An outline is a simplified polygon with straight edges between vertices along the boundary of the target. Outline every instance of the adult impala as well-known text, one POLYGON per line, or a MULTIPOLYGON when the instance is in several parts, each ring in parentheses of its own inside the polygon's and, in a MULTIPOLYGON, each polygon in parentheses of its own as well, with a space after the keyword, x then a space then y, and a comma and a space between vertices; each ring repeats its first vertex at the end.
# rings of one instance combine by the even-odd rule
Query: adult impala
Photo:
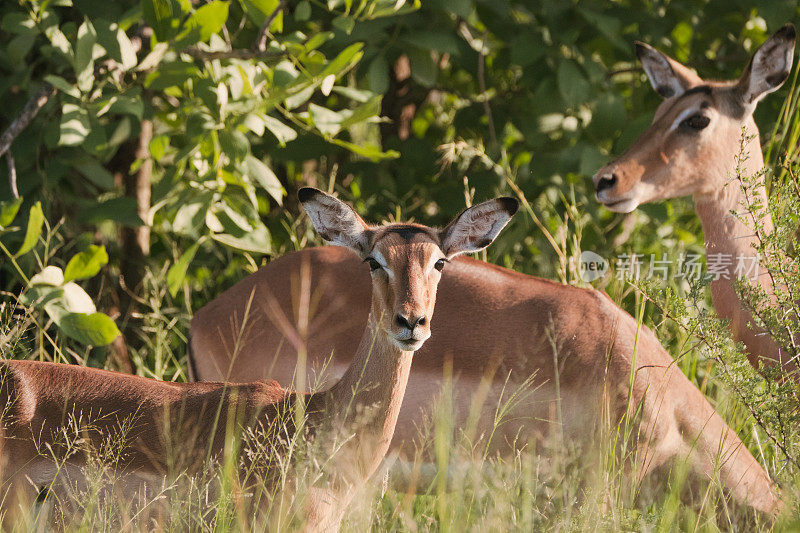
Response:
MULTIPOLYGON (((392 449, 410 460, 416 454, 415 438, 434 397, 442 390, 443 370, 452 361, 454 428, 466 428, 468 419, 475 422, 476 435, 492 436, 487 449, 501 454, 548 437, 557 426, 569 442, 583 442, 588 450, 604 421, 614 429, 626 415, 639 414, 636 475, 643 479, 685 456, 694 474, 706 479, 718 473, 724 488, 737 501, 767 513, 775 509, 778 501, 767 474, 693 384, 680 372, 648 327, 641 326, 600 291, 566 286, 467 258, 458 258, 444 267, 431 339, 421 348, 412 365, 405 399, 399 414, 392 449), (495 427, 496 408, 508 401, 510 392, 525 384, 531 385, 514 402, 499 427, 495 427)), ((245 376, 273 376, 302 383, 318 383, 338 377, 351 363, 348 341, 367 321, 370 308, 365 273, 360 270, 358 259, 334 246, 308 249, 281 257, 246 278, 196 313, 192 323, 190 365, 195 379, 241 379, 245 376)))
POLYGON ((78 428, 81 436, 89 436, 97 449, 124 430, 129 447, 118 458, 124 486, 137 487, 162 478, 171 465, 170 446, 184 456, 181 465, 193 469, 208 451, 219 458, 225 446, 224 422, 214 423, 215 414, 238 413, 244 429, 280 425, 275 433, 291 440, 293 409, 297 400, 305 403, 307 434, 320 436, 323 458, 334 457, 333 466, 324 470, 327 482, 310 490, 307 527, 312 530, 336 529, 353 492, 377 469, 389 446, 405 391, 413 353, 429 338, 437 287, 444 264, 458 254, 479 250, 488 246, 516 211, 517 201, 505 197, 468 208, 443 231, 416 224, 393 224, 377 227, 368 226, 348 205, 315 189, 303 188, 298 195, 315 228, 327 240, 355 251, 359 281, 372 288, 371 304, 360 344, 357 331, 345 342, 353 360, 339 381, 323 393, 295 395, 275 383, 255 382, 244 384, 202 383, 169 383, 83 367, 30 361, 2 361, 0 368, 3 377, 0 406, 4 406, 0 442, 3 488, 18 498, 20 489, 27 491, 30 502, 38 489, 53 487, 57 470, 70 483, 84 483, 84 455, 72 455, 59 444, 70 418, 89 423, 78 428), (324 436, 343 436, 336 442, 324 436))
MULTIPOLYGON (((753 119, 753 111, 761 98, 780 87, 787 78, 792 66, 795 44, 795 28, 787 24, 773 35, 759 48, 738 80, 720 82, 703 80, 688 68, 645 44, 637 43, 637 54, 654 89, 665 99, 656 111, 652 124, 620 158, 599 170, 594 177, 597 199, 611 211, 630 212, 644 203, 691 195, 705 235, 707 258, 719 257, 730 264, 722 275, 711 283, 712 300, 718 315, 729 320, 733 336, 744 343, 755 366, 762 357, 766 362, 787 365, 786 356, 772 338, 757 327, 750 326, 754 318, 739 300, 734 286, 739 258, 755 257, 756 223, 768 234, 774 228, 767 210, 760 210, 757 217, 734 217, 730 211, 743 212, 749 204, 767 206, 767 194, 764 185, 746 188, 736 177, 736 166, 742 164, 745 175, 752 176, 761 171, 764 164, 757 128, 753 119), (737 157, 742 150, 742 128, 749 134, 742 159, 737 157)), ((757 280, 769 295, 774 291, 769 274, 761 268, 757 280)))

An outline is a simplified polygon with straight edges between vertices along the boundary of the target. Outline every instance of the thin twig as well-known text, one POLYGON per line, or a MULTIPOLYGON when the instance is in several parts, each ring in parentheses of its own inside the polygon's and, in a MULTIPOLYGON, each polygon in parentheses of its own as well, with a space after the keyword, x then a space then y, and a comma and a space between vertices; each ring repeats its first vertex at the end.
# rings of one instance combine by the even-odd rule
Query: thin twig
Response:
POLYGON ((267 17, 260 30, 256 40, 253 45, 253 51, 266 52, 267 36, 268 30, 272 23, 278 15, 286 6, 286 0, 281 0, 275 10, 267 17))
POLYGON ((0 137, 0 157, 8 151, 15 138, 22 132, 33 119, 41 108, 45 105, 49 98, 55 93, 55 88, 46 82, 33 97, 28 101, 19 117, 17 117, 0 137))
MULTIPOLYGON (((479 52, 478 67, 478 75, 479 89, 482 95, 486 96, 485 67, 485 58, 487 33, 485 31, 482 38, 482 46, 479 52)), ((491 108, 488 99, 484 97, 483 102, 484 111, 487 117, 490 137, 490 143, 493 148, 497 148, 498 144, 496 134, 491 108)))
POLYGON ((17 175, 16 171, 14 158, 12 153, 9 149, 6 154, 6 158, 8 166, 9 180, 12 196, 15 200, 19 198, 19 194, 17 186, 17 175))
POLYGON ((195 48, 188 48, 183 52, 197 59, 208 61, 222 59, 258 59, 265 60, 279 58, 287 55, 287 52, 269 52, 257 51, 246 49, 239 49, 223 51, 206 51, 195 48))

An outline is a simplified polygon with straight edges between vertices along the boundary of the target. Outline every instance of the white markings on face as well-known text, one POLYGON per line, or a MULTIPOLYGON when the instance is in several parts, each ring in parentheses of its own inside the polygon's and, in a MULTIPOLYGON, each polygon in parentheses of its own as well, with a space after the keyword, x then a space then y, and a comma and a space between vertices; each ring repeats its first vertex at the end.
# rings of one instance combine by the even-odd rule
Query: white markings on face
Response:
POLYGON ((690 109, 684 110, 675 120, 672 124, 668 131, 671 132, 675 130, 684 120, 697 113, 700 111, 699 109, 691 108, 690 109))
POLYGON ((390 280, 393 280, 395 276, 391 269, 388 269, 387 262, 381 253, 377 249, 373 249, 370 255, 375 260, 380 264, 382 269, 386 272, 390 280))
POLYGON ((429 259, 427 264, 424 270, 426 277, 434 269, 434 265, 441 259, 446 259, 446 256, 440 251, 436 251, 438 252, 433 253, 429 259))

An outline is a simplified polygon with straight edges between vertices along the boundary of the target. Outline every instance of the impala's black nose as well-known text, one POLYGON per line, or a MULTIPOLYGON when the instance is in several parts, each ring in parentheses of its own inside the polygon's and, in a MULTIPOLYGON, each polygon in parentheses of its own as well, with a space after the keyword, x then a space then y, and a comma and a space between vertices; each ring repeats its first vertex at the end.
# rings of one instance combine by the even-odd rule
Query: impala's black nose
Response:
POLYGON ((406 328, 413 331, 417 325, 423 326, 426 322, 425 316, 423 315, 410 319, 405 316, 401 314, 396 314, 395 321, 398 326, 406 328))
POLYGON ((604 190, 610 189, 614 187, 618 181, 616 174, 610 174, 601 176, 596 185, 596 190, 598 193, 604 190))

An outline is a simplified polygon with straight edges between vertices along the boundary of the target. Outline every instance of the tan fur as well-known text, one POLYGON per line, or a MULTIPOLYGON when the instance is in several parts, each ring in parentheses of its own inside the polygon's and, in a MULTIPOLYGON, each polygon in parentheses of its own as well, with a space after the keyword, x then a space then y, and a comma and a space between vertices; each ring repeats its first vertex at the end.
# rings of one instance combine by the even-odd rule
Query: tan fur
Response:
MULTIPOLYGON (((767 205, 767 194, 763 185, 745 192, 741 181, 736 178, 737 156, 740 152, 743 128, 751 138, 744 147, 743 174, 754 177, 764 166, 759 136, 752 113, 759 98, 778 87, 788 73, 794 46, 794 28, 787 25, 764 44, 739 80, 721 82, 704 80, 679 63, 640 43, 639 54, 655 88, 670 79, 677 93, 665 99, 656 111, 652 125, 616 160, 598 171, 594 177, 598 200, 613 211, 629 212, 644 203, 691 195, 702 223, 708 257, 719 253, 735 257, 755 257, 755 224, 748 214, 743 222, 731 215, 731 211, 746 213, 745 207, 750 204, 767 205), (709 118, 709 125, 700 131, 672 127, 693 110, 709 118), (675 75, 659 70, 664 60, 668 62, 675 75)), ((711 282, 713 306, 721 317, 729 320, 734 338, 745 344, 753 364, 757 366, 759 360, 791 366, 777 344, 759 328, 752 325, 753 317, 740 301, 734 287, 736 258, 727 275, 711 282)), ((774 293, 769 273, 761 266, 757 282, 769 295, 774 293)), ((763 211, 758 222, 767 234, 774 229, 768 212, 763 211)))
MULTIPOLYGON (((444 256, 437 234, 428 227, 408 238, 392 231, 405 225, 396 224, 373 230, 357 218, 341 235, 359 240, 369 235, 369 253, 381 256, 393 276, 378 271, 368 278, 366 268, 354 254, 338 249, 333 254, 346 254, 353 267, 354 292, 366 300, 356 309, 342 308, 336 316, 328 317, 332 324, 346 322, 354 313, 359 315, 358 327, 341 330, 340 346, 348 355, 347 369, 334 385, 322 393, 295 396, 275 383, 255 382, 240 384, 208 383, 170 383, 77 366, 29 361, 5 361, 0 364, 3 385, 0 394, 0 407, 5 407, 0 438, 3 490, 9 493, 3 509, 18 511, 19 498, 30 503, 39 490, 55 482, 57 461, 47 452, 49 445, 58 460, 67 460, 61 475, 81 484, 86 457, 81 452, 67 458, 67 450, 56 444, 71 415, 81 420, 81 432, 97 448, 129 421, 128 446, 116 468, 124 480, 134 480, 131 490, 150 481, 162 481, 168 472, 197 471, 208 453, 217 459, 223 454, 226 413, 239 412, 239 430, 278 423, 284 436, 291 438, 295 428, 291 422, 296 399, 303 400, 308 417, 306 428, 310 435, 322 435, 313 449, 333 465, 324 469, 325 478, 312 489, 307 510, 310 531, 337 529, 344 509, 355 492, 379 466, 392 438, 409 375, 413 352, 428 336, 440 274, 431 261, 444 256), (426 318, 414 330, 415 346, 405 349, 400 346, 403 334, 393 319, 398 312, 426 318), (223 419, 215 424, 218 411, 223 419)), ((246 380, 263 374, 253 370, 239 374, 246 380)), ((325 195, 324 202, 339 202, 325 195)))
MULTIPOLYGON (((589 444, 606 416, 611 427, 641 402, 642 418, 638 471, 641 479, 689 453, 691 470, 704 477, 711 476, 719 450, 726 459, 720 473, 725 488, 738 501, 762 511, 773 511, 779 503, 767 474, 701 394, 678 369, 647 327, 637 328, 636 321, 599 291, 566 286, 467 258, 459 258, 446 265, 439 288, 431 339, 415 354, 391 449, 411 460, 416 450, 414 440, 434 397, 441 391, 444 366, 452 360, 455 428, 465 428, 475 399, 487 378, 489 386, 477 420, 477 434, 487 436, 493 431, 495 409, 531 375, 535 374, 530 390, 498 429, 489 445, 492 452, 507 454, 515 446, 535 446, 560 426, 568 440, 589 444), (635 376, 632 401, 627 401, 631 365, 635 376), (560 421, 554 414, 558 403, 564 416, 560 421)), ((296 371, 297 351, 286 339, 294 335, 275 324, 295 324, 300 302, 296 286, 311 286, 311 315, 304 349, 308 355, 306 383, 334 381, 350 363, 348 339, 365 324, 369 310, 369 295, 364 287, 368 269, 339 248, 312 248, 285 256, 249 276, 196 313, 192 323, 192 358, 198 379, 235 379, 256 374, 291 381, 296 371), (290 317, 278 318, 276 310, 285 309, 290 317), (301 283, 302 270, 311 277, 301 283)))

